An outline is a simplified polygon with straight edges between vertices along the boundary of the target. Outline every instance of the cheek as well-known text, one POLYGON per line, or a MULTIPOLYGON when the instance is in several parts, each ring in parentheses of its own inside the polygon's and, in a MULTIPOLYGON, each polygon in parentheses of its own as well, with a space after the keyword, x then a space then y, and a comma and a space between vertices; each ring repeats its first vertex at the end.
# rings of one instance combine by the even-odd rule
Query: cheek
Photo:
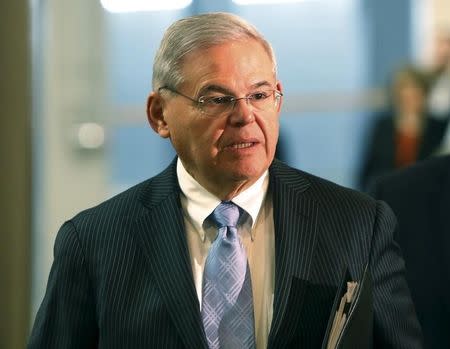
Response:
POLYGON ((187 124, 183 123, 183 121, 173 118, 175 119, 167 119, 170 135, 170 140, 177 154, 182 155, 187 153, 191 147, 191 140, 193 137, 190 133, 191 131, 187 124))
POLYGON ((278 116, 275 116, 271 118, 260 119, 259 126, 262 131, 263 132, 266 143, 266 148, 267 146, 269 152, 275 152, 275 147, 278 140, 279 128, 279 121, 278 116))
POLYGON ((195 127, 193 127, 192 116, 183 108, 174 103, 167 108, 165 114, 166 115, 165 119, 167 123, 170 134, 170 138, 177 152, 181 151, 185 151, 191 147, 192 139, 195 139, 195 127))
POLYGON ((268 157, 270 161, 272 161, 275 155, 276 151, 276 147, 278 142, 279 134, 279 122, 278 115, 275 120, 269 125, 269 133, 268 138, 269 136, 268 144, 269 142, 268 151, 268 157))
POLYGON ((220 138, 223 133, 223 128, 218 127, 212 123, 207 120, 200 120, 200 122, 192 123, 185 125, 182 131, 185 135, 185 142, 189 147, 191 152, 195 154, 202 154, 202 156, 215 156, 218 151, 218 145, 220 141, 220 138))
POLYGON ((191 123, 192 134, 196 141, 203 146, 210 148, 217 146, 224 131, 226 124, 226 120, 217 119, 209 118, 203 116, 198 118, 195 123, 191 123))
POLYGON ((277 142, 278 144, 279 130, 279 125, 277 124, 273 126, 273 127, 271 130, 271 134, 270 136, 271 138, 269 142, 270 144, 269 156, 273 159, 274 155, 275 157, 277 142))

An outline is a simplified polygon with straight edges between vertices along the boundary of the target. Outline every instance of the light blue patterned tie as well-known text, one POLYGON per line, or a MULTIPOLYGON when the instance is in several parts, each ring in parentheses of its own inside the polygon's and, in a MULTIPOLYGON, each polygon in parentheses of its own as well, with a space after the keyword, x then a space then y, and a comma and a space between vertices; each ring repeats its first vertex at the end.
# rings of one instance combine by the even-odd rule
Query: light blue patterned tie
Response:
POLYGON ((228 200, 220 204, 213 212, 211 217, 218 227, 218 234, 210 249, 205 265, 203 277, 203 287, 201 315, 208 343, 209 349, 234 349, 255 348, 254 319, 251 280, 246 254, 238 235, 236 226, 240 215, 240 208, 228 200))

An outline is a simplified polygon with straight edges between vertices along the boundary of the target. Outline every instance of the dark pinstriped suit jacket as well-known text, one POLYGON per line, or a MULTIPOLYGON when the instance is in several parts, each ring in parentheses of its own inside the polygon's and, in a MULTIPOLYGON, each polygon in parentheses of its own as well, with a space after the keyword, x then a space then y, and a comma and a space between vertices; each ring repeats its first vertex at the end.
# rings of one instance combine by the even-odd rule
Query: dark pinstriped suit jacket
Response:
POLYGON ((373 188, 373 193, 375 197, 385 201, 391 206, 398 218, 399 226, 397 240, 402 249, 407 268, 406 278, 409 283, 413 299, 423 331, 425 348, 450 348, 450 198, 450 155, 431 158, 404 169, 392 173, 380 179, 373 188))
MULTIPOLYGON (((174 161, 164 172, 91 209, 82 212, 62 226, 55 243, 55 255, 45 297, 37 315, 28 348, 206 348, 206 344, 189 259, 175 166, 174 161)), ((269 189, 273 195, 276 253, 275 289, 273 320, 269 338, 269 348, 320 348, 342 269, 348 267, 353 279, 359 279, 367 262, 374 281, 374 344, 376 348, 420 348, 421 334, 404 276, 404 264, 397 246, 392 241, 396 220, 387 206, 364 195, 291 168, 276 160, 269 169, 270 181, 269 189)))

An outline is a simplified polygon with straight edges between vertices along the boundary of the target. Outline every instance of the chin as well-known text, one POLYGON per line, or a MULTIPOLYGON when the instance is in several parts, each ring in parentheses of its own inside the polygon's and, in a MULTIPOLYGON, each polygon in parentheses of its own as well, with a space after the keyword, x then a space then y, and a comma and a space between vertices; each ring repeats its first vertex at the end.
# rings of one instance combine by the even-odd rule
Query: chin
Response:
POLYGON ((240 180, 238 181, 247 180, 255 180, 259 178, 265 171, 268 167, 260 165, 259 166, 255 166, 255 164, 249 164, 244 166, 242 166, 238 165, 231 168, 230 172, 235 180, 240 180))

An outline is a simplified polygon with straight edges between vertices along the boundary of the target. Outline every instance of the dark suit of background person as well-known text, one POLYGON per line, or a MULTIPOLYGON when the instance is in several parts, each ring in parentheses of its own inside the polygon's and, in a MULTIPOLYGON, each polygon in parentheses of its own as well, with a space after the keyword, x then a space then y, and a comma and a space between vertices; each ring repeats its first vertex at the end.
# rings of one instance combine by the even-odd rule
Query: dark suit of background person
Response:
MULTIPOLYGON (((281 82, 272 82, 276 75, 274 58, 268 59, 270 48, 246 32, 246 36, 189 53, 199 55, 200 60, 186 59, 182 73, 194 80, 195 84, 188 79, 181 84, 182 92, 173 87, 162 92, 154 73, 154 89, 148 100, 148 115, 152 128, 162 136, 169 136, 180 157, 179 161, 189 168, 193 163, 202 168, 209 157, 209 146, 198 147, 199 143, 223 129, 234 144, 245 145, 224 151, 221 159, 227 163, 206 163, 208 170, 214 172, 213 180, 237 176, 241 171, 251 179, 254 168, 258 168, 258 179, 268 170, 268 197, 274 211, 264 218, 274 222, 274 284, 273 307, 263 310, 273 314, 268 340, 268 348, 320 348, 325 333, 333 301, 344 271, 347 267, 353 280, 360 280, 367 265, 373 281, 373 342, 375 348, 421 348, 421 332, 404 275, 404 263, 393 237, 396 222, 393 213, 384 203, 288 166, 273 158, 278 134, 278 118, 281 106, 281 82), (200 105, 191 97, 194 89, 213 88, 215 96, 229 93, 240 97, 258 87, 245 88, 248 82, 253 86, 256 76, 257 85, 274 84, 279 92, 273 91, 272 109, 264 112, 255 106, 260 98, 225 105, 227 111, 219 116, 207 113, 225 104, 219 103, 200 105), (251 144, 239 140, 248 132, 255 135, 251 144), (227 173, 217 172, 229 162, 231 166, 227 173), (260 127, 265 131, 265 138, 260 138, 260 127), (180 147, 180 143, 193 145, 197 147, 180 147), (225 56, 226 60, 210 59, 225 56), (240 156, 229 156, 228 151, 240 156), (205 73, 198 78, 197 71, 205 73)), ((78 214, 63 225, 56 238, 53 263, 44 300, 37 315, 28 348, 207 348, 190 258, 176 159, 165 171, 101 204, 78 214)), ((247 27, 239 18, 229 14, 207 14, 177 22, 167 32, 181 31, 184 35, 167 36, 181 40, 189 35, 183 23, 192 23, 191 28, 205 27, 206 19, 216 34, 219 28, 247 27)), ((211 189, 223 201, 221 190, 231 184, 227 181, 211 189)), ((197 178, 209 173, 192 171, 197 178)), ((225 200, 231 200, 234 196, 225 193, 225 200)))
POLYGON ((393 75, 392 82, 390 87, 391 103, 387 111, 379 113, 376 117, 369 136, 360 173, 360 186, 361 190, 367 190, 376 178, 395 169, 407 166, 432 155, 438 148, 443 138, 447 124, 446 120, 434 118, 427 108, 426 100, 428 88, 427 80, 422 72, 413 66, 406 66, 397 70, 393 75))
POLYGON ((373 188, 373 193, 376 198, 386 201, 392 208, 398 218, 399 224, 397 239, 401 247, 406 264, 406 276, 416 308, 419 320, 422 326, 426 348, 450 348, 450 175, 450 156, 433 158, 380 179, 373 188))

